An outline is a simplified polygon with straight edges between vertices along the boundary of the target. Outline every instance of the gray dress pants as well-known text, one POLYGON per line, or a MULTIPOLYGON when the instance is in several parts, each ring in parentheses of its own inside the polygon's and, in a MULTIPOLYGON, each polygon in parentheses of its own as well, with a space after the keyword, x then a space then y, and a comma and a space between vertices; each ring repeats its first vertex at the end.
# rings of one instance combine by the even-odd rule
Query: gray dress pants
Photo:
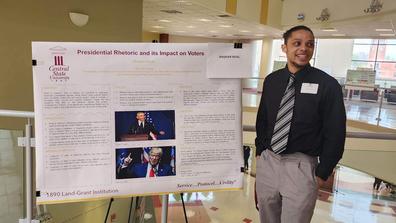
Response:
POLYGON ((281 155, 276 154, 266 149, 257 160, 256 173, 256 185, 257 199, 261 223, 309 223, 312 217, 318 193, 317 183, 315 175, 315 170, 318 162, 317 157, 313 157, 300 153, 281 155))

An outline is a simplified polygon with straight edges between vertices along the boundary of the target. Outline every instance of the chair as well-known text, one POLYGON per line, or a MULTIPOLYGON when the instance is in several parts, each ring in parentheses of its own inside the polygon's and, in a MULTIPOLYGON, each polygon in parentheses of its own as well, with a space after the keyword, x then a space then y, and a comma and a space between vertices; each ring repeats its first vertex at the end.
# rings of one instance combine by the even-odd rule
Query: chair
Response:
POLYGON ((377 102, 378 101, 379 93, 377 89, 374 89, 374 91, 362 90, 360 96, 360 100, 365 101, 377 102))

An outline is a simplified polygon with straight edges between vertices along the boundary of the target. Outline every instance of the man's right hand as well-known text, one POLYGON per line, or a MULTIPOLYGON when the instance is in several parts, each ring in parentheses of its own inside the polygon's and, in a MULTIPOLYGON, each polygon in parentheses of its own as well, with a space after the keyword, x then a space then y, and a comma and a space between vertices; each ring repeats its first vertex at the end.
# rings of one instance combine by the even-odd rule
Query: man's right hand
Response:
POLYGON ((131 157, 131 153, 129 153, 129 155, 125 158, 124 159, 122 166, 122 168, 125 168, 129 166, 130 163, 131 165, 133 158, 131 157))

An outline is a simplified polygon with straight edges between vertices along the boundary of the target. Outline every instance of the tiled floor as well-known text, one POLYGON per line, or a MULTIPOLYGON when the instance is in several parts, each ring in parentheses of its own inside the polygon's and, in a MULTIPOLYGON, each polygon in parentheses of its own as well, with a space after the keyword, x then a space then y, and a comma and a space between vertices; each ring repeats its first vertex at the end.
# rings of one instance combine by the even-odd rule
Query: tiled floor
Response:
POLYGON ((392 104, 384 103, 381 108, 381 112, 379 115, 379 103, 368 102, 357 100, 346 100, 345 105, 348 119, 361 121, 376 125, 377 123, 381 126, 391 128, 396 128, 396 105, 392 104), (380 117, 379 123, 377 118, 380 117))
MULTIPOLYGON (((355 223, 392 223, 396 222, 396 197, 383 188, 380 192, 373 192, 372 188, 373 178, 365 174, 346 167, 339 167, 335 176, 334 186, 335 192, 331 193, 320 191, 312 221, 314 223, 336 222, 355 223)), ((259 217, 254 205, 253 192, 254 178, 245 173, 244 178, 245 187, 243 191, 221 192, 189 193, 184 195, 186 210, 189 223, 250 223, 259 222, 259 217)), ((185 223, 183 209, 179 195, 170 195, 169 213, 168 220, 169 223, 185 223)), ((159 196, 154 196, 154 205, 156 222, 160 222, 161 204, 159 196)))

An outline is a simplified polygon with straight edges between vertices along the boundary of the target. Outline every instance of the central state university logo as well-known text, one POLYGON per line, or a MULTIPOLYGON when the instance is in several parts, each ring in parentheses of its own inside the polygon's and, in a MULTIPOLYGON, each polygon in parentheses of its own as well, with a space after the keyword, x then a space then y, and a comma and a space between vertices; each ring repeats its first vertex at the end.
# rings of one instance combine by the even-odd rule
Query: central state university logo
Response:
POLYGON ((50 79, 53 81, 58 82, 65 82, 69 80, 70 78, 68 75, 69 70, 69 66, 64 64, 64 56, 66 49, 58 46, 50 49, 53 53, 53 63, 54 64, 49 67, 49 71, 51 71, 50 79))

